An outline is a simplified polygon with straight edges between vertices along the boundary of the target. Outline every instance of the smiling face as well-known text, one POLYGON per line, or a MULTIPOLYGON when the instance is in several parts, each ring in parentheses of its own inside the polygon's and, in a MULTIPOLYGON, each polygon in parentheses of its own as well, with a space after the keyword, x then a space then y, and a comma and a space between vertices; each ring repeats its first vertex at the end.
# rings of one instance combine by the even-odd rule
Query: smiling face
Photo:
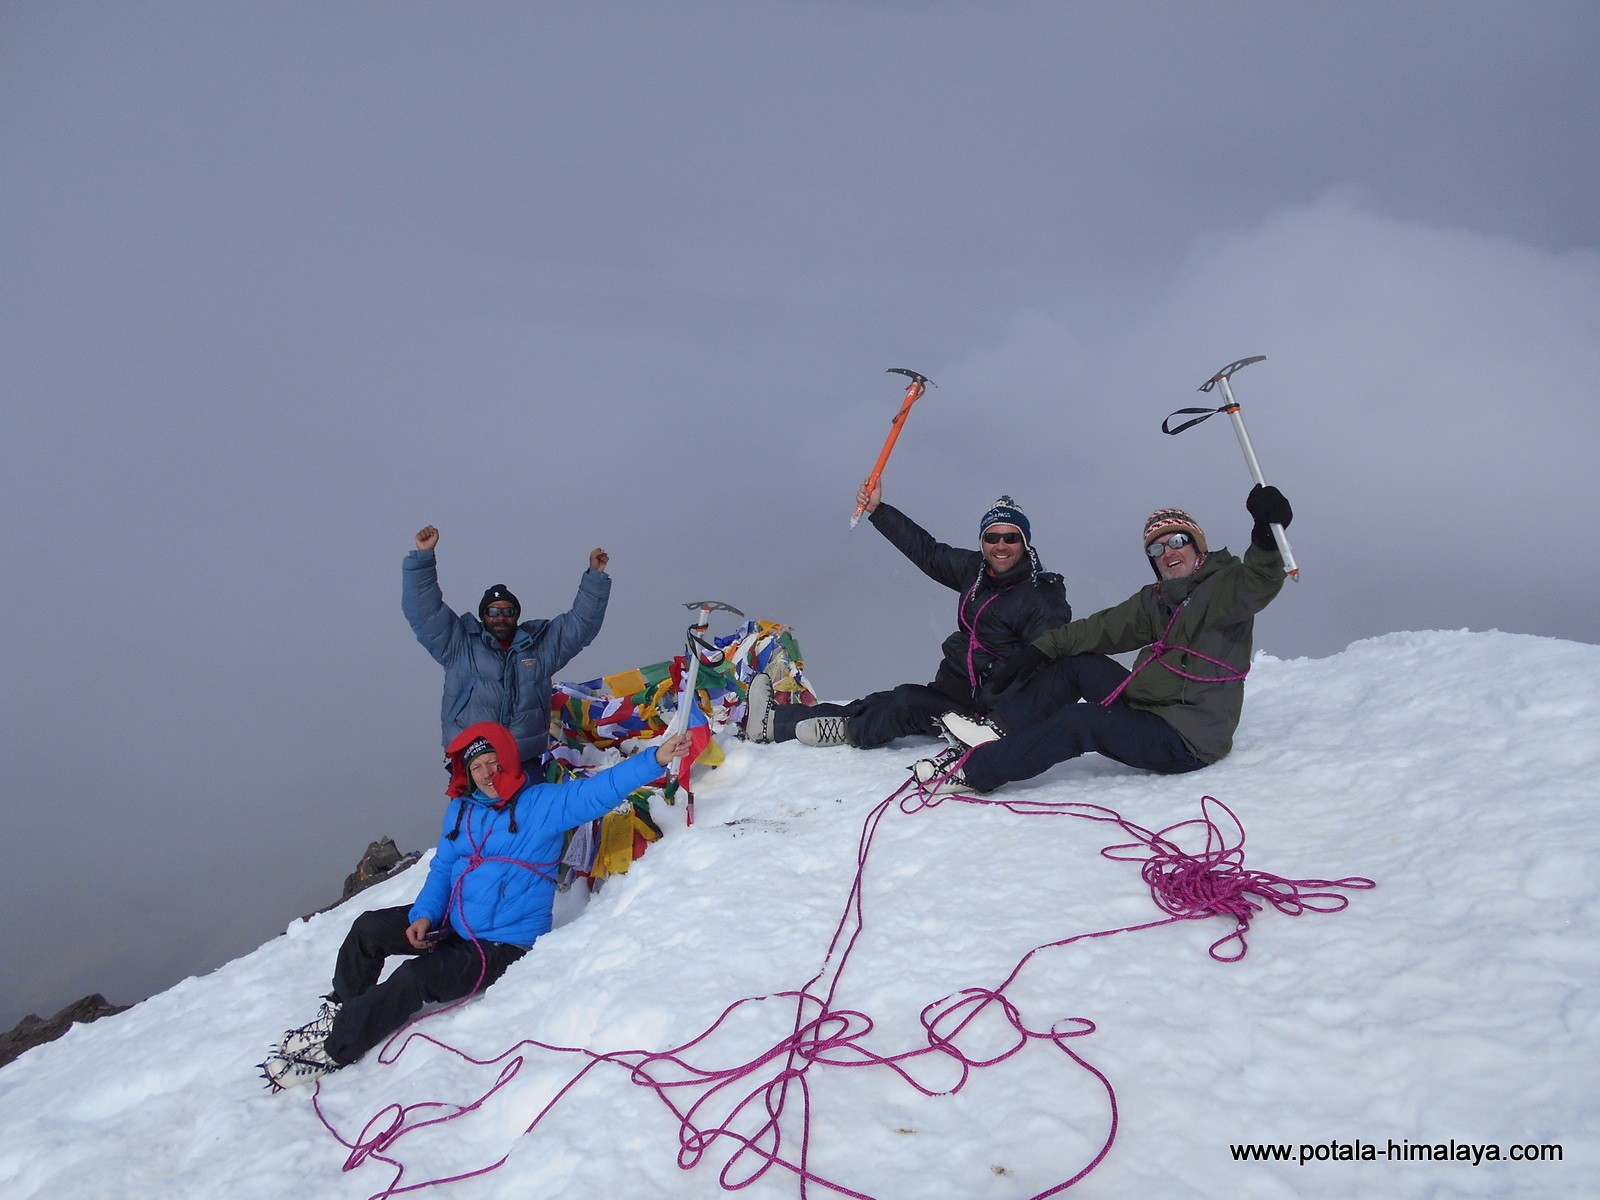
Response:
POLYGON ((1015 566, 1027 554, 1024 539, 1019 526, 1008 524, 993 524, 983 531, 981 552, 990 571, 994 574, 1001 574, 1015 566))
POLYGON ((492 781, 495 773, 499 767, 499 761, 497 753, 490 751, 474 758, 469 765, 469 771, 474 785, 489 798, 499 799, 493 786, 492 781))
POLYGON ((485 608, 483 621, 485 626, 496 639, 503 642, 511 639, 515 632, 517 613, 515 606, 502 601, 495 601, 485 608))
POLYGON ((1162 579, 1182 578, 1192 574, 1199 564, 1199 552, 1193 538, 1186 534, 1170 534, 1162 538, 1153 540, 1146 549, 1160 546, 1160 553, 1152 558, 1162 579), (1184 541, 1180 548, 1172 545, 1173 540, 1184 541))

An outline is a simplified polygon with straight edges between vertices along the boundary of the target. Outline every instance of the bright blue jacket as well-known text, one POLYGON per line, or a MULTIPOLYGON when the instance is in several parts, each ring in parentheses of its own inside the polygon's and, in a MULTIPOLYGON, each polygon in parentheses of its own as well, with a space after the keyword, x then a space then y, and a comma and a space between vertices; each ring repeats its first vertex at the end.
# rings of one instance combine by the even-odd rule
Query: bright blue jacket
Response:
POLYGON ((528 946, 550 929, 557 865, 563 852, 563 833, 609 813, 629 793, 661 777, 667 769, 658 764, 650 748, 590 777, 561 783, 531 783, 517 794, 514 804, 499 808, 479 790, 450 802, 444 814, 440 840, 425 883, 408 916, 411 922, 427 917, 433 928, 440 928, 448 906, 451 924, 463 937, 528 946), (450 903, 458 879, 461 883, 459 904, 450 903), (517 833, 511 833, 513 809, 517 833))
POLYGON ((435 551, 412 550, 403 562, 402 609, 417 639, 446 672, 441 706, 442 744, 446 748, 462 729, 480 722, 495 722, 510 729, 527 761, 538 759, 547 748, 553 675, 595 639, 602 625, 612 581, 606 573, 585 569, 572 609, 552 619, 535 619, 521 622, 507 652, 474 615, 454 613, 444 602, 437 576, 435 551))

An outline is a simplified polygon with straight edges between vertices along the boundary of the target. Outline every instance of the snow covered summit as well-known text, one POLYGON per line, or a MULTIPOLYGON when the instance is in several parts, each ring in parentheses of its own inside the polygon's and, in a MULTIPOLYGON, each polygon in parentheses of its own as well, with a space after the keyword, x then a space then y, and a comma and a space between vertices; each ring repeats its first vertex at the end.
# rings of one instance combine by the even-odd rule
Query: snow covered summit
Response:
MULTIPOLYGON (((1378 883, 1336 914, 1258 914, 1243 962, 1220 964, 1205 951, 1228 927, 1214 918, 1081 941, 1034 956, 1007 993, 1030 1024, 1092 1020, 1097 1030, 1069 1043, 1114 1088, 1119 1120, 1110 1154, 1073 1190, 1081 1196, 1559 1196, 1584 1194, 1600 1162, 1600 990, 1600 812, 1600 647, 1499 633, 1427 632, 1378 637, 1322 661, 1257 658, 1233 755, 1196 775, 1152 778, 1091 755, 997 796, 1102 805, 1151 830, 1198 816, 1204 794, 1226 802, 1246 828, 1245 866, 1293 878, 1367 876, 1378 883)), ((429 1192, 439 1197, 713 1197, 733 1143, 720 1140, 692 1170, 679 1169, 679 1125, 655 1094, 609 1063, 593 1069, 528 1136, 521 1133, 586 1060, 531 1048, 510 1080, 476 1111, 409 1135, 345 1172, 347 1142, 374 1136, 406 1104, 414 1121, 444 1116, 490 1092, 510 1060, 480 1066, 525 1038, 600 1053, 680 1045, 751 996, 688 1060, 705 1071, 742 1063, 783 1037, 795 1009, 776 997, 816 976, 847 901, 864 819, 903 779, 921 744, 870 752, 730 744, 727 764, 705 779, 692 830, 667 809, 668 836, 588 904, 569 898, 564 922, 484 996, 427 1021, 391 1063, 372 1055, 310 1092, 266 1094, 253 1067, 281 1032, 311 1015, 354 911, 409 901, 423 877, 414 871, 290 929, 248 956, 27 1054, 0 1074, 0 1193, 9 1198, 200 1197, 372 1197, 429 1180, 505 1165, 429 1192)), ((1090 821, 952 803, 883 815, 862 877, 860 930, 834 999, 875 1022, 861 1044, 884 1056, 927 1045, 918 1013, 962 988, 994 988, 1034 946, 1161 918, 1134 866, 1099 855, 1119 833, 1090 821)), ((928 1098, 889 1069, 810 1068, 810 1170, 871 1197, 1035 1197, 1091 1162, 1111 1127, 1108 1093, 1093 1073, 1046 1044, 975 1073, 957 1095, 928 1098)), ((797 1197, 799 1181, 775 1167, 740 1195, 797 1197)), ((952 1087, 956 1073, 926 1059, 910 1068, 931 1091, 952 1087)), ((789 1097, 782 1153, 799 1155, 802 1103, 789 1097)), ((1004 1039, 979 1027, 967 1051, 1004 1039)), ((729 1174, 737 1184, 757 1167, 744 1159, 729 1174)))

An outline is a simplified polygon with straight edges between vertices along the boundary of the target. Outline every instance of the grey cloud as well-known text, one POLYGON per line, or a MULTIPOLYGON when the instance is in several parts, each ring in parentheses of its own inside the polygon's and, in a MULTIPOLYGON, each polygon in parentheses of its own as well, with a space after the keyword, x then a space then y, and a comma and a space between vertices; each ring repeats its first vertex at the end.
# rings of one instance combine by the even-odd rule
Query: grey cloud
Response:
POLYGON ((582 678, 674 652, 686 601, 709 593, 797 627, 819 687, 841 696, 926 675, 951 607, 867 528, 845 533, 852 498, 899 400, 889 365, 919 368, 941 384, 916 410, 887 478, 889 495, 945 540, 964 541, 998 491, 1016 494, 1080 612, 1120 599, 1141 578, 1135 530, 1155 504, 1181 502, 1236 545, 1245 535, 1243 464, 1219 422, 1168 440, 1155 427, 1212 369, 1243 353, 1269 354, 1239 385, 1265 464, 1293 496, 1306 577, 1262 622, 1262 645, 1278 654, 1321 653, 1395 627, 1488 625, 1589 640, 1594 571, 1566 550, 1594 446, 1598 12, 1591 3, 1327 6, 751 4, 483 7, 126 5, 8 5, 0 17, 0 346, 6 365, 0 505, 8 525, 0 662, 14 916, 1 940, 0 1025, 98 989, 123 1001, 246 949, 330 895, 372 836, 427 844, 437 821, 437 673, 398 615, 398 563, 417 527, 438 523, 445 595, 459 606, 502 579, 536 612, 564 608, 590 545, 611 550, 617 589, 604 633, 568 672, 582 678))

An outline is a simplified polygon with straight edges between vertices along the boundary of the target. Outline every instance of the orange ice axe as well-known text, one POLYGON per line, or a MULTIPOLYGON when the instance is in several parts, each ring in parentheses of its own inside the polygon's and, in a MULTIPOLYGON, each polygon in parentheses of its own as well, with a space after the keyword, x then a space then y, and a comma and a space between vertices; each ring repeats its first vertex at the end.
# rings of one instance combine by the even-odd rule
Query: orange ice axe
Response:
MULTIPOLYGON (((903 368, 890 368, 885 372, 906 375, 910 380, 901 407, 891 422, 891 428, 875 463, 863 485, 864 490, 870 492, 880 484, 882 473, 891 454, 913 404, 922 396, 931 381, 919 373, 903 368)), ((865 504, 858 504, 850 520, 850 528, 854 530, 865 510, 865 504)))

